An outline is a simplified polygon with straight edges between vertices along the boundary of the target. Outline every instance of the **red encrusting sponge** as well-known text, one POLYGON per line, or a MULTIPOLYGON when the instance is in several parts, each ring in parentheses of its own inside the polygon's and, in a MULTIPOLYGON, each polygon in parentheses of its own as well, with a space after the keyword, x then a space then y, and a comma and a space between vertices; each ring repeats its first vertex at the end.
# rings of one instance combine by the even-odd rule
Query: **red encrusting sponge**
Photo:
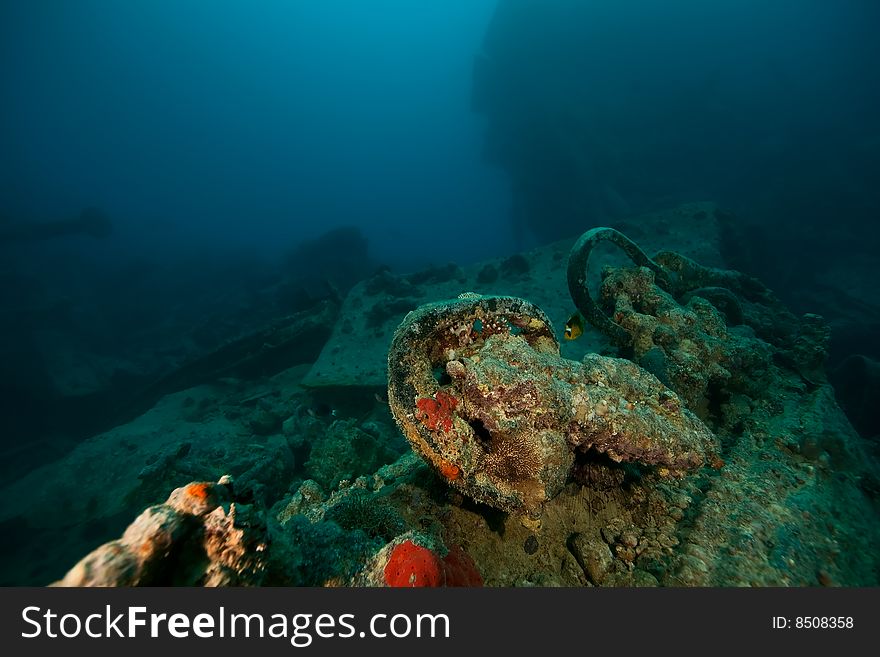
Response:
POLYGON ((385 583, 391 587, 417 587, 466 586, 475 587, 483 585, 482 578, 472 558, 458 546, 454 546, 442 560, 436 553, 429 549, 415 544, 410 539, 395 546, 384 569, 385 583))
POLYGON ((417 411, 417 416, 427 428, 433 431, 441 429, 445 432, 450 432, 453 423, 452 415, 458 404, 458 400, 450 394, 442 390, 436 393, 434 398, 420 398, 416 401, 417 411))

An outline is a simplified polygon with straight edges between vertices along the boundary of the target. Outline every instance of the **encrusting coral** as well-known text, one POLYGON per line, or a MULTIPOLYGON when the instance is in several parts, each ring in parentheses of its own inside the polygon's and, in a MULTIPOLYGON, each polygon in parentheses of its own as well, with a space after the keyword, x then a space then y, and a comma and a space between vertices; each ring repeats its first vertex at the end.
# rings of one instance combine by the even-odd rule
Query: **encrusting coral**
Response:
POLYGON ((652 259, 621 233, 608 227, 590 230, 573 246, 568 269, 569 290, 580 312, 631 359, 677 392, 688 407, 704 420, 713 401, 740 392, 759 398, 772 378, 772 359, 787 361, 805 380, 815 385, 824 382, 824 362, 829 334, 827 325, 819 315, 808 314, 798 319, 760 281, 739 272, 705 267, 677 253, 663 250, 652 259), (603 272, 598 304, 587 291, 586 269, 593 247, 606 240, 618 245, 639 266, 627 268, 608 268, 603 272))
POLYGON ((69 587, 102 586, 160 586, 164 585, 251 586, 260 584, 266 567, 265 560, 267 544, 266 530, 259 513, 254 512, 247 506, 232 502, 231 478, 225 477, 218 482, 194 482, 173 491, 165 503, 148 508, 127 528, 120 539, 104 544, 83 558, 54 586, 69 587))
POLYGON ((394 336, 389 353, 389 404, 396 420, 414 448, 456 489, 480 502, 503 510, 539 514, 542 503, 556 495, 567 480, 577 452, 593 451, 614 460, 658 467, 663 474, 679 474, 708 463, 717 448, 711 432, 682 404, 677 394, 630 361, 590 354, 580 363, 562 358, 550 322, 540 310, 525 300, 508 297, 477 297, 427 304, 408 314, 394 336))

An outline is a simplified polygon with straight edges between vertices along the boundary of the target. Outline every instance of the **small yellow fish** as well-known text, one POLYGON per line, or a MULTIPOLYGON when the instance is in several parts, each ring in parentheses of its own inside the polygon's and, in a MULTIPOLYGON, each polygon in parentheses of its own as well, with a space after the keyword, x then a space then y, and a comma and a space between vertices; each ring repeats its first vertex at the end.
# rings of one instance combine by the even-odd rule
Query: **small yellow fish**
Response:
POLYGON ((568 320, 565 325, 564 334, 565 340, 575 340, 583 334, 584 326, 584 320, 582 316, 579 312, 575 312, 568 320))

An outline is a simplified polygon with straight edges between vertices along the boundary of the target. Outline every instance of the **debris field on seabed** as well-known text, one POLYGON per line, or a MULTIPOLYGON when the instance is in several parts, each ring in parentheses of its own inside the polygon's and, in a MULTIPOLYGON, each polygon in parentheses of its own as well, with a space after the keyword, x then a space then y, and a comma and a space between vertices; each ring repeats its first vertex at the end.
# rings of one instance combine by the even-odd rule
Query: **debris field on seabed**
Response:
POLYGON ((294 454, 310 447, 306 478, 283 492, 292 470, 270 451, 244 475, 176 489, 166 503, 148 507, 120 537, 84 557, 58 584, 354 585, 365 586, 560 586, 853 585, 876 580, 876 538, 876 467, 838 406, 823 370, 829 331, 819 315, 794 316, 761 282, 734 271, 705 266, 671 250, 648 257, 636 243, 612 228, 591 229, 572 246, 566 279, 576 310, 607 339, 605 354, 588 352, 578 360, 562 357, 554 325, 540 308, 524 298, 475 293, 424 303, 407 313, 394 332, 388 354, 386 417, 371 411, 365 421, 321 416, 313 410, 269 423, 268 434, 281 430, 294 454), (589 291, 589 260, 601 241, 619 246, 633 263, 603 268, 597 294, 589 291), (401 448, 387 409, 413 450, 401 448))

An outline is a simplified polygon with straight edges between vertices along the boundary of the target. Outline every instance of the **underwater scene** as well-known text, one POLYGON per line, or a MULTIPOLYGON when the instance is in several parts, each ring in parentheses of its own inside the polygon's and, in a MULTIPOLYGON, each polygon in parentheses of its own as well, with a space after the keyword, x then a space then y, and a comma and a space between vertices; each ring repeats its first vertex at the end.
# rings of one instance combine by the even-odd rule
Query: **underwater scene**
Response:
POLYGON ((0 525, 0 586, 639 587, 868 587, 880 585, 880 166, 880 4, 871 0, 269 0, 260 3, 153 0, 36 3, 12 0, 0 5, 0 525))

